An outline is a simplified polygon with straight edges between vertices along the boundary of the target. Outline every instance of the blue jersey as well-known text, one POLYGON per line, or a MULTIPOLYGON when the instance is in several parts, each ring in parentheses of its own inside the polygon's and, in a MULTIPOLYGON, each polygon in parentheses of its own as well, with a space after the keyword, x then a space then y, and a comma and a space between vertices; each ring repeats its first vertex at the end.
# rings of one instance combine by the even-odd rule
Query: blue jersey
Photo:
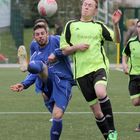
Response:
POLYGON ((37 44, 36 40, 32 40, 31 44, 30 45, 30 56, 32 56, 34 52, 38 50, 38 42, 37 44))
POLYGON ((57 58, 57 61, 53 63, 48 65, 49 67, 49 71, 50 75, 55 74, 59 77, 62 77, 68 80, 72 80, 73 79, 73 75, 71 70, 70 61, 68 56, 64 56, 59 48, 59 43, 60 37, 58 36, 51 36, 53 35, 49 36, 48 43, 45 47, 41 48, 38 44, 38 50, 32 55, 30 60, 32 61, 33 60, 40 60, 44 62, 45 63, 49 62, 48 61, 48 56, 53 53, 54 53, 57 58))

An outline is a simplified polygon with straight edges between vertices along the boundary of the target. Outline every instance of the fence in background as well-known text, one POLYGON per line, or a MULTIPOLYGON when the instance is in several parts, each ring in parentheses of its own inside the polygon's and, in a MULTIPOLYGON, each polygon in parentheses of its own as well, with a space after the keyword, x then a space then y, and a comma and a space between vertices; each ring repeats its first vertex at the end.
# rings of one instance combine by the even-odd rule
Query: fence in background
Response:
MULTIPOLYGON (((9 63, 17 63, 17 49, 19 45, 24 44, 25 44, 26 48, 29 44, 32 38, 32 29, 31 29, 34 23, 35 19, 39 18, 40 16, 38 13, 37 8, 38 0, 0 0, 0 9, 3 1, 6 5, 9 1, 11 3, 10 24, 10 26, 2 27, 0 27, 0 54, 2 54, 7 58, 9 63)), ((49 21, 49 24, 52 28, 57 20, 61 20, 63 24, 64 25, 68 20, 72 19, 79 18, 80 14, 80 8, 81 6, 80 1, 70 0, 57 0, 58 6, 58 11, 53 17, 49 18, 44 17, 49 21)), ((100 20, 112 28, 112 24, 111 15, 112 11, 111 10, 113 6, 114 2, 113 0, 106 0, 106 2, 104 3, 100 3, 99 6, 99 10, 98 14, 97 19, 100 20)), ((105 49, 109 58, 111 62, 112 63, 116 63, 116 59, 117 53, 115 45, 113 44, 106 43, 105 45, 105 49)), ((125 18, 127 17, 126 12, 124 16, 125 18)), ((0 61, 0 63, 6 63, 1 61, 0 61)), ((5 16, 9 16, 6 13, 5 16)), ((124 21, 121 22, 124 24, 124 21)), ((100 1, 101 2, 104 0, 100 1)), ((129 15, 131 14, 130 12, 129 15)), ((1 16, 0 19, 2 18, 1 16)))

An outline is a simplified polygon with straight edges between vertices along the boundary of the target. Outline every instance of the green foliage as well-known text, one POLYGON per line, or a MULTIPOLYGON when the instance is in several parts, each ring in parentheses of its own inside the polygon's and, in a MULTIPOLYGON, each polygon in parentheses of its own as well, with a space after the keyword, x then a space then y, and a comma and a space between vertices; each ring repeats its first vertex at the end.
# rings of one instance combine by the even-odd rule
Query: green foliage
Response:
POLYGON ((7 57, 8 57, 9 61, 9 63, 17 63, 17 52, 16 54, 17 50, 15 46, 15 43, 11 35, 8 30, 5 32, 1 32, 0 35, 0 53, 1 53, 7 57))

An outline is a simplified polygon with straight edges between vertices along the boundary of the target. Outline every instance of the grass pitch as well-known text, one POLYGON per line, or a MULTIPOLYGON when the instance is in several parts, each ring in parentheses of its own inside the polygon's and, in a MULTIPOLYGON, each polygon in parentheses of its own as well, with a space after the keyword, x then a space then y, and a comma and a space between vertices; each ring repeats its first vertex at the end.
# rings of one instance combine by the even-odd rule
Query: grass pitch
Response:
MULTIPOLYGON (((34 87, 33 86, 19 94, 14 92, 10 91, 10 85, 14 84, 23 80, 26 75, 25 73, 21 73, 18 68, 0 68, 0 129, 1 127, 0 136, 0 140, 49 140, 49 131, 52 123, 48 120, 52 117, 51 116, 44 106, 42 98, 40 95, 35 94, 34 87)), ((137 125, 140 121, 140 116, 139 107, 133 107, 130 100, 127 87, 128 85, 128 77, 119 71, 111 70, 110 75, 108 89, 108 94, 110 98, 112 103, 115 120, 116 128, 118 132, 118 136, 119 136, 118 140, 140 140, 140 133, 133 132, 133 130, 137 125)), ((61 140, 103 140, 102 136, 96 125, 94 118, 86 102, 77 87, 73 87, 73 95, 72 99, 64 116, 63 129, 61 140)))

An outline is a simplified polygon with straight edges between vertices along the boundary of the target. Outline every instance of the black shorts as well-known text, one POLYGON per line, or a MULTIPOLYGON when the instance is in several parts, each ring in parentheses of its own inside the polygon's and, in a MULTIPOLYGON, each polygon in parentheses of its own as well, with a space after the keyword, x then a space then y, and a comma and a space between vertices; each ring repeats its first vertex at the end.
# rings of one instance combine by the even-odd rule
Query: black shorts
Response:
MULTIPOLYGON (((130 75, 129 88, 130 95, 131 97, 139 94, 140 94, 140 75, 130 75)), ((139 96, 140 96, 140 95, 139 95, 139 96)))
POLYGON ((83 95, 88 103, 89 102, 90 102, 96 99, 97 99, 97 98, 94 87, 95 86, 95 82, 96 83, 99 81, 103 81, 107 82, 107 75, 105 70, 104 69, 101 69, 97 70, 95 73, 95 71, 84 76, 77 79, 77 81, 81 90, 83 95))

